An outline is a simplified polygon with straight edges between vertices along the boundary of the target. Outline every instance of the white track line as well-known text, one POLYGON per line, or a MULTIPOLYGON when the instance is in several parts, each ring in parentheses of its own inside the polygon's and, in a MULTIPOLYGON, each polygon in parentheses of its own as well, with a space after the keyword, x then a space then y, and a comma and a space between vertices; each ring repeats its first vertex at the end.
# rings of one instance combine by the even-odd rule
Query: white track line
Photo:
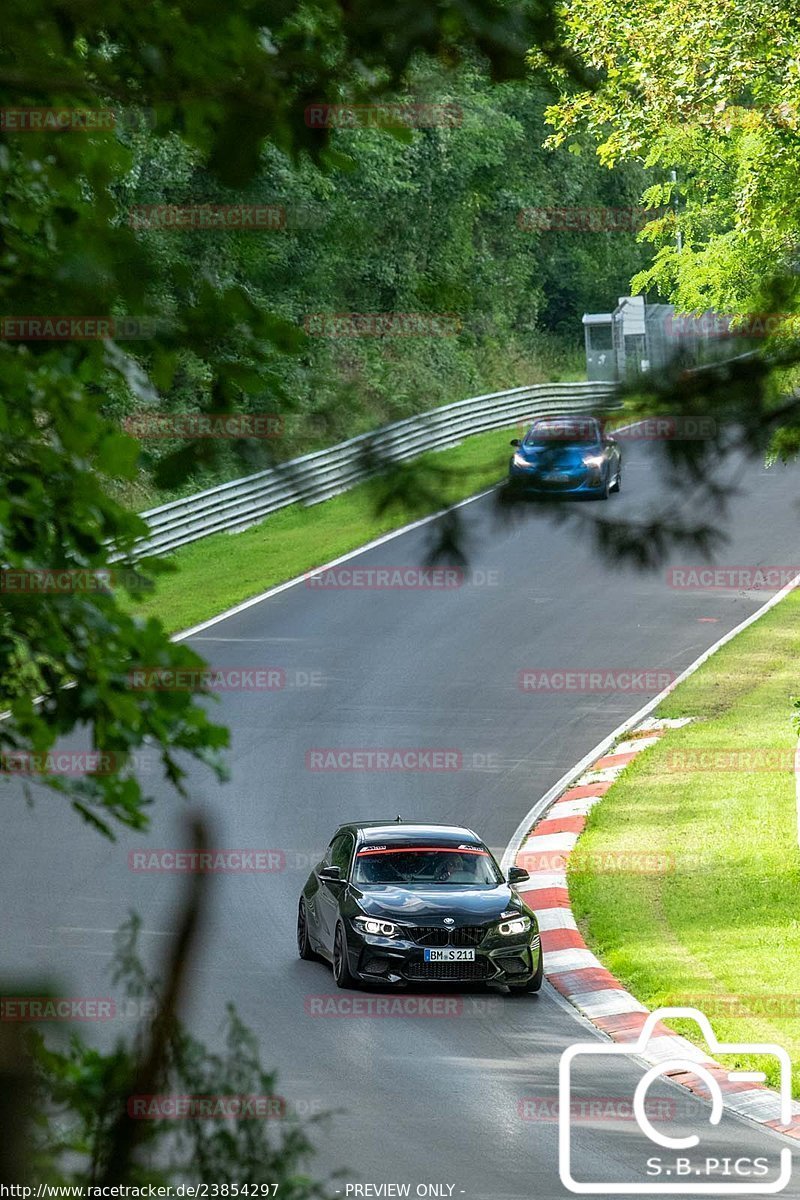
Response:
MULTIPOLYGON (((303 582, 309 574, 321 572, 328 570, 382 545, 406 533, 430 523, 453 511, 457 510, 495 492, 503 484, 498 484, 467 498, 433 514, 426 516, 379 537, 319 567, 310 568, 303 574, 269 589, 211 618, 173 636, 171 640, 177 642, 184 640, 239 613, 303 582)), ((643 419, 617 428, 616 432, 623 432, 640 424, 648 418, 643 419)))
POLYGON ((424 517, 383 535, 343 555, 320 566, 310 568, 302 574, 267 590, 211 618, 173 636, 171 640, 176 643, 191 637, 301 583, 310 575, 329 570, 360 555, 385 544, 406 533, 426 525, 451 512, 470 504, 494 492, 498 484, 442 510, 424 517))

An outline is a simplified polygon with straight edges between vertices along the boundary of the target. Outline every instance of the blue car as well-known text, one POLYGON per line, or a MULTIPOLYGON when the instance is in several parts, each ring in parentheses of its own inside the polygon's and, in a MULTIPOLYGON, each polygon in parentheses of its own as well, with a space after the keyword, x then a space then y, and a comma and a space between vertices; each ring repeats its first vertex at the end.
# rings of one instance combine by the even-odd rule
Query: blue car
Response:
POLYGON ((550 416, 537 419, 523 439, 513 439, 510 444, 516 449, 509 465, 509 485, 513 491, 543 495, 547 494, 584 495, 604 500, 621 489, 621 452, 615 439, 604 434, 600 421, 596 417, 550 416))

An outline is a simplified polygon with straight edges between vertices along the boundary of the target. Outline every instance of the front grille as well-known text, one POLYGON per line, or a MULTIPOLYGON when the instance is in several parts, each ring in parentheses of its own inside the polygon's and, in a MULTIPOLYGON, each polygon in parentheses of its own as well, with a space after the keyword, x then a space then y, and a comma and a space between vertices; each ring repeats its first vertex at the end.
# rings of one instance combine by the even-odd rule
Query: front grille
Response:
POLYGON ((486 981, 488 974, 488 964, 484 959, 471 962, 446 962, 442 963, 410 962, 404 968, 405 977, 411 980, 441 982, 469 982, 486 981))
POLYGON ((457 947, 470 947, 478 945, 482 940, 486 931, 485 927, 465 926, 451 929, 439 927, 420 927, 412 928, 408 931, 411 938, 420 945, 434 947, 452 946, 457 947))

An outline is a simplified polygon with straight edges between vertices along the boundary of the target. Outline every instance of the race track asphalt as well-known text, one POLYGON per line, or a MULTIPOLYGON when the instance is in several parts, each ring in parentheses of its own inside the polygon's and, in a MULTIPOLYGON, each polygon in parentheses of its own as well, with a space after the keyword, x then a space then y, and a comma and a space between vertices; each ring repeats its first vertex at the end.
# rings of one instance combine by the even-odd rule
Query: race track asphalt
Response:
MULTIPOLYGON (((584 1023, 549 991, 524 999, 469 992, 443 1016, 312 1016, 310 997, 337 993, 328 967, 298 961, 293 937, 297 897, 309 867, 339 821, 396 816, 467 824, 500 854, 532 804, 574 763, 658 690, 606 693, 522 692, 517 683, 521 668, 679 671, 769 598, 770 591, 682 590, 667 586, 665 565, 643 575, 602 558, 576 528, 554 525, 534 504, 504 525, 488 496, 462 509, 472 554, 465 584, 457 589, 319 589, 300 584, 205 629, 190 641, 216 668, 279 667, 287 671, 287 686, 274 692, 228 691, 214 710, 232 730, 231 781, 219 786, 204 769, 192 768, 192 803, 210 819, 216 846, 281 850, 287 866, 276 873, 223 875, 213 879, 210 915, 193 968, 188 1016, 195 1031, 213 1040, 229 999, 260 1038, 265 1062, 279 1069, 279 1092, 302 1113, 337 1110, 313 1131, 319 1173, 343 1167, 351 1174, 335 1185, 362 1184, 443 1185, 442 1195, 491 1200, 562 1197, 554 1116, 560 1053, 571 1043, 594 1038, 584 1023), (306 752, 322 748, 442 748, 461 752, 460 769, 440 772, 311 771, 306 752)), ((155 778, 157 801, 148 835, 121 834, 115 846, 90 833, 58 797, 43 794, 29 810, 15 781, 6 781, 0 879, 3 926, 0 973, 6 984, 56 979, 62 995, 113 995, 106 976, 113 932, 132 908, 143 916, 145 954, 155 959, 174 925, 180 877, 130 871, 129 850, 183 845, 183 803, 155 778)), ((797 561, 799 469, 741 462, 724 468, 741 485, 723 527, 730 540, 715 560, 725 565, 786 565, 797 561)), ((574 1171, 581 1178, 636 1181, 652 1148, 630 1119, 611 1120, 605 1114, 574 1123, 574 1171)), ((581 505, 580 519, 640 515, 669 501, 649 446, 633 443, 626 451, 624 491, 606 504, 581 505)), ((714 1155, 776 1155, 782 1141, 727 1116, 716 1131, 699 1130, 714 1155)), ((579 1080, 580 1097, 623 1101, 631 1096, 642 1069, 628 1060, 611 1068, 593 1064, 579 1080)), ((429 526, 413 530, 361 555, 351 566, 419 566, 432 534, 429 526)), ((657 1088, 671 1130, 706 1124, 708 1112, 668 1082, 657 1088)), ((698 554, 673 555, 672 566, 700 562, 698 554)))

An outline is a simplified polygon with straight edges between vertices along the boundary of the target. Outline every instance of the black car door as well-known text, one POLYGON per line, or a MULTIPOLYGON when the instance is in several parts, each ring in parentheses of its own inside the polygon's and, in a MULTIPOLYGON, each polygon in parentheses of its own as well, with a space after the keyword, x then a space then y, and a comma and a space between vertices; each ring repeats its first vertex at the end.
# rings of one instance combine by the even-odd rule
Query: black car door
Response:
POLYGON ((339 904, 349 872, 354 846, 354 836, 350 833, 343 833, 334 838, 327 850, 321 866, 339 866, 341 882, 321 879, 318 870, 318 882, 319 888, 316 898, 316 913, 319 936, 323 949, 331 956, 339 910, 339 904))

